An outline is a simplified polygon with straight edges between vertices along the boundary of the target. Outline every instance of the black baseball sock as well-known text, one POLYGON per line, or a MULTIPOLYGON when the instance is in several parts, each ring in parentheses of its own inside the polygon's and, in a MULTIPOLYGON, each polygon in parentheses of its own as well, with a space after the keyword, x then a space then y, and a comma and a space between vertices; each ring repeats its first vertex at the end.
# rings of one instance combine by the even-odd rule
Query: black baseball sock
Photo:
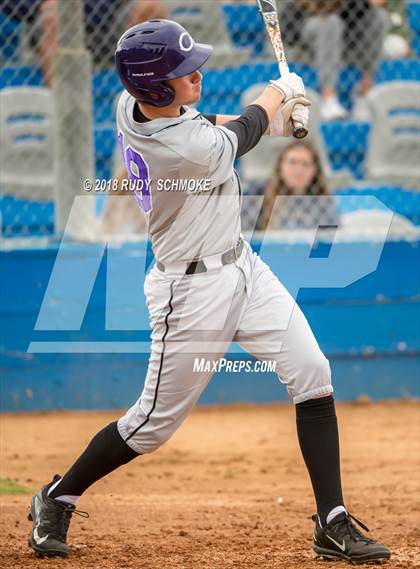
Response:
POLYGON ((296 418, 299 443, 311 480, 316 501, 318 514, 321 520, 321 525, 325 524, 328 513, 337 506, 344 505, 341 484, 338 428, 333 396, 328 396, 303 402, 296 405, 296 418))
POLYGON ((119 433, 117 427, 117 422, 113 422, 107 426, 95 435, 85 450, 71 467, 58 484, 48 495, 52 498, 56 498, 63 495, 69 495, 80 496, 91 485, 120 466, 127 463, 139 455, 126 444, 119 433))

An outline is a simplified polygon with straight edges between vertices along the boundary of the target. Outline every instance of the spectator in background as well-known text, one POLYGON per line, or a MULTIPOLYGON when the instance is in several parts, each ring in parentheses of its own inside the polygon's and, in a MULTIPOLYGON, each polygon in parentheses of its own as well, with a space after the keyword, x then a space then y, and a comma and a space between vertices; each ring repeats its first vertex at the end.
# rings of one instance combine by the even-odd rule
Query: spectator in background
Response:
POLYGON ((357 88, 353 109, 353 116, 354 120, 367 121, 371 118, 366 99, 366 95, 373 85, 375 73, 380 61, 385 37, 391 26, 391 18, 386 8, 388 0, 341 0, 341 18, 345 24, 344 33, 344 43, 348 61, 355 64, 362 70, 362 78, 357 88))
POLYGON ((320 158, 315 149, 309 142, 297 140, 292 142, 281 151, 275 165, 270 179, 265 190, 262 208, 257 226, 260 229, 309 229, 321 226, 338 226, 338 217, 333 197, 329 195, 322 169, 320 158))
MULTIPOLYGON (((164 18, 168 17, 167 8, 158 0, 108 0, 84 0, 86 34, 85 38, 86 44, 93 56, 94 63, 104 66, 113 64, 115 46, 123 31, 130 27, 147 19, 164 18)), ((52 63, 57 49, 59 24, 57 0, 35 0, 40 6, 41 35, 39 45, 41 64, 46 85, 51 85, 52 71, 52 63)))
POLYGON ((336 88, 339 70, 343 65, 344 56, 348 56, 361 68, 363 76, 360 86, 360 97, 356 98, 355 111, 360 114, 363 107, 364 97, 372 85, 374 73, 379 62, 383 42, 388 26, 388 15, 385 9, 386 0, 288 0, 281 13, 281 23, 285 44, 293 50, 293 57, 299 58, 299 52, 309 51, 313 57, 321 88, 322 99, 321 116, 322 120, 338 120, 346 118, 347 112, 338 100, 336 88), (294 50, 297 46, 298 52, 295 56, 294 50))
POLYGON ((344 119, 347 113, 338 100, 336 89, 338 74, 341 64, 341 57, 344 27, 340 15, 341 0, 289 0, 281 13, 281 26, 285 44, 293 50, 297 48, 297 53, 293 52, 293 57, 299 58, 300 52, 309 51, 313 57, 314 64, 317 70, 323 100, 321 108, 321 119, 330 120, 344 119))

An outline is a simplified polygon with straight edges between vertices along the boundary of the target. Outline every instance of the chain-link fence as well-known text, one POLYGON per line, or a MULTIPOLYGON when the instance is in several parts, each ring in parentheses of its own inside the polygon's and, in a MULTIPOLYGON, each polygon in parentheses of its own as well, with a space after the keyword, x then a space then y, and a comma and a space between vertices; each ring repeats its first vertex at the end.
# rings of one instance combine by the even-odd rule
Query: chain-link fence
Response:
MULTIPOLYGON (((122 88, 113 65, 113 55, 117 39, 126 28, 146 19, 168 17, 184 25, 196 40, 214 45, 214 53, 203 70, 203 97, 198 107, 202 113, 239 114, 269 80, 279 74, 256 2, 152 0, 0 0, 0 56, 2 60, 0 79, 1 160, 0 165, 1 205, 1 232, 3 237, 58 235, 64 228, 75 196, 83 194, 84 179, 98 180, 123 179, 126 175, 116 149, 115 105, 122 88)), ((353 195, 353 206, 332 197, 338 217, 364 207, 360 195, 373 194, 413 226, 419 222, 419 170, 420 97, 419 93, 420 47, 420 2, 413 0, 278 0, 283 37, 291 69, 301 74, 312 102, 310 135, 306 144, 265 137, 258 146, 237 163, 245 194, 243 218, 244 228, 263 227, 267 204, 276 195, 310 194, 312 207, 287 209, 288 227, 297 219, 296 226, 322 222, 323 215, 313 215, 316 197, 332 193, 353 195)), ((79 215, 79 234, 94 235, 95 231, 124 231, 125 213, 117 224, 114 202, 102 194, 83 202, 79 215)), ((144 231, 144 224, 134 222, 129 231, 144 231)))

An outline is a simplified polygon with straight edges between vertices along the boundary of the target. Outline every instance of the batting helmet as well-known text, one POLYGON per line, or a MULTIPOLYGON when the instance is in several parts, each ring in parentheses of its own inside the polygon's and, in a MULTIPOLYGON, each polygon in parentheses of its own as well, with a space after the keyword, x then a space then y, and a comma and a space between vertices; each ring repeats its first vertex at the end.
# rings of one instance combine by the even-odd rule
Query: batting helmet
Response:
POLYGON ((115 54, 116 67, 121 81, 128 92, 138 100, 147 103, 160 107, 171 104, 175 97, 175 91, 165 81, 183 76, 193 72, 203 65, 211 54, 213 49, 211 45, 195 43, 189 33, 180 25, 176 22, 162 19, 146 21, 129 29, 123 34, 118 42, 115 54))

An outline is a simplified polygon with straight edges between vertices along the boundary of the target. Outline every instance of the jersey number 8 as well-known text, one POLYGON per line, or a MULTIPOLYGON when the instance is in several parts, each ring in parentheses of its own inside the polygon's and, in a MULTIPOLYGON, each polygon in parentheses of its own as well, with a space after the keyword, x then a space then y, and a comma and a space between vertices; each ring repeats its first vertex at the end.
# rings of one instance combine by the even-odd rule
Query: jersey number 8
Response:
POLYGON ((146 214, 152 210, 152 199, 150 191, 150 181, 148 165, 147 164, 140 153, 136 152, 131 146, 124 147, 123 133, 119 131, 118 138, 118 142, 122 152, 123 158, 128 174, 129 179, 133 182, 134 189, 133 192, 137 202, 146 214))

